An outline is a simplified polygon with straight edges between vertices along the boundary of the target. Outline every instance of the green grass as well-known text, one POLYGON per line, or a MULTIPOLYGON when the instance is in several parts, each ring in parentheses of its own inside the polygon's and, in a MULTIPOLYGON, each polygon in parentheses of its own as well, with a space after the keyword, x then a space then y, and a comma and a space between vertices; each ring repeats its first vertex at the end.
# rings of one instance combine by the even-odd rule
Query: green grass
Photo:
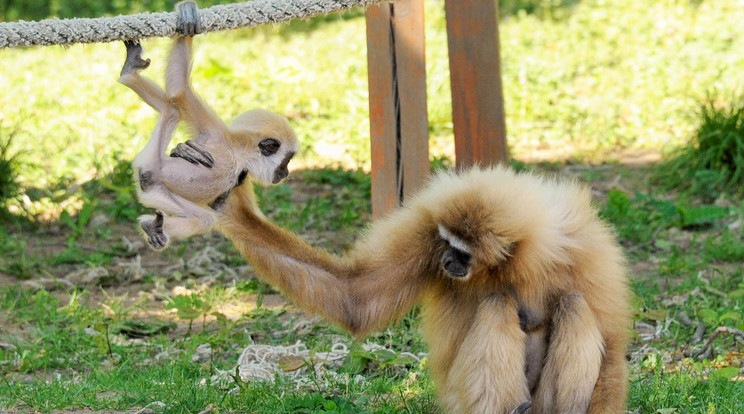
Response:
POLYGON ((10 134, 6 136, 0 134, 0 219, 6 219, 10 218, 10 213, 8 206, 18 195, 22 186, 18 181, 18 171, 20 167, 19 154, 12 149, 14 135, 10 134))
MULTIPOLYGON (((658 149, 685 144, 695 130, 689 119, 708 90, 736 90, 744 58, 737 51, 744 47, 737 33, 744 11, 730 2, 670 1, 638 2, 585 0, 580 2, 520 1, 504 7, 506 17, 500 26, 508 136, 513 156, 524 159, 545 158, 599 159, 626 149, 658 149), (562 17, 546 16, 551 9, 562 17)), ((264 107, 288 115, 302 142, 302 152, 295 166, 335 165, 355 169, 369 167, 369 135, 364 18, 359 11, 320 20, 214 34, 197 37, 193 79, 197 91, 228 121, 247 108, 264 107)), ((66 186, 109 174, 120 160, 130 160, 149 138, 156 114, 116 80, 125 52, 120 43, 0 50, 1 129, 16 131, 16 144, 34 161, 22 167, 19 179, 26 188, 51 190, 61 183, 66 186)), ((427 2, 427 76, 432 157, 453 157, 452 131, 445 23, 442 2, 427 2)), ((145 53, 154 63, 145 73, 160 82, 169 39, 145 40, 145 53)), ((46 194, 27 207, 33 214, 49 209, 55 194, 46 194)))
MULTIPOLYGON (((138 341, 116 333, 116 326, 131 319, 134 308, 128 309, 110 299, 104 308, 91 308, 80 303, 81 293, 73 294, 69 303, 64 304, 44 291, 34 293, 14 287, 3 287, 0 308, 9 315, 3 322, 9 326, 24 325, 22 334, 0 334, 3 379, 0 383, 0 408, 31 409, 44 412, 80 407, 96 410, 118 409, 124 410, 159 402, 164 404, 153 408, 158 412, 178 413, 199 411, 215 404, 221 410, 261 412, 397 412, 401 406, 407 406, 410 412, 432 412, 435 406, 431 381, 419 365, 409 370, 394 369, 399 363, 383 368, 362 367, 339 377, 316 378, 294 393, 295 383, 278 375, 275 383, 247 382, 229 379, 225 382, 212 382, 211 377, 221 370, 232 370, 241 346, 260 334, 279 330, 282 325, 277 318, 282 314, 258 308, 235 321, 216 321, 181 335, 154 334, 138 341), (214 351, 212 360, 195 362, 191 358, 196 347, 203 343, 210 343, 214 351), (353 379, 359 373, 366 375, 363 383, 353 379), (101 337, 107 333, 112 337, 106 342, 101 337)), ((327 350, 330 345, 327 337, 339 334, 334 328, 320 325, 301 339, 319 351, 327 350)), ((400 326, 371 339, 380 343, 413 335, 412 319, 406 319, 400 326)), ((200 293, 203 300, 211 298, 223 303, 241 298, 241 291, 200 293)), ((263 338, 263 343, 291 344, 299 338, 288 335, 280 337, 270 335, 263 338)), ((342 341, 351 344, 352 339, 343 334, 342 341)), ((420 351, 420 341, 412 340, 416 348, 420 351)))
MULTIPOLYGON (((425 366, 397 356, 427 351, 418 333, 417 311, 368 340, 391 349, 391 353, 365 354, 347 334, 321 321, 302 329, 304 316, 290 305, 276 305, 276 291, 249 276, 251 269, 226 240, 213 234, 178 242, 162 253, 153 253, 143 245, 134 220, 145 210, 136 202, 130 161, 147 140, 156 118, 153 111, 115 81, 125 54, 121 44, 0 50, 0 170, 0 178, 6 199, 14 220, 0 224, 0 412, 136 410, 146 406, 156 412, 197 412, 213 406, 216 412, 437 413, 434 386, 425 366), (274 382, 210 382, 216 371, 232 369, 246 344, 292 345, 300 339, 314 352, 324 352, 337 340, 354 349, 353 358, 318 375, 305 374, 302 388, 280 374, 274 382), (196 348, 208 342, 213 350, 210 361, 192 361, 196 348), (64 281, 90 276, 94 279, 71 286, 64 281)), ((627 167, 617 163, 596 167, 555 162, 562 159, 608 161, 619 151, 684 146, 700 127, 698 104, 711 90, 734 91, 738 85, 744 44, 738 33, 744 10, 728 2, 682 0, 645 2, 524 0, 502 1, 500 33, 509 140, 516 168, 575 176, 594 185, 598 211, 615 229, 628 255, 634 300, 634 337, 630 349, 630 413, 734 413, 743 412, 742 345, 732 335, 719 335, 703 358, 696 356, 704 345, 693 341, 695 327, 682 324, 680 312, 705 325, 704 341, 718 327, 744 329, 744 202, 736 191, 722 198, 714 176, 697 184, 709 194, 657 186, 649 168, 627 167), (528 162, 548 158, 549 165, 528 162)), ((286 185, 256 189, 266 215, 318 246, 337 252, 349 247, 370 220, 369 133, 363 13, 359 11, 273 26, 197 37, 193 79, 196 89, 228 120, 247 108, 263 107, 287 114, 304 145, 286 185)), ((452 166, 452 134, 443 4, 427 1, 427 67, 432 167, 452 166)), ((144 54, 154 60, 148 74, 159 81, 170 40, 146 40, 144 54)), ((718 124, 741 112, 735 104, 715 102, 722 112, 703 112, 703 125, 718 124)), ((736 151, 740 142, 734 137, 732 147, 716 143, 716 152, 736 151)), ((707 156, 695 155, 686 162, 685 173, 707 156)), ((710 133, 704 136, 727 136, 741 125, 734 123, 725 134, 710 133)), ((734 177, 742 161, 735 158, 729 177, 734 177)), ((707 148, 693 140, 692 148, 707 148)))
POLYGON ((689 146, 677 150, 668 161, 659 168, 658 177, 666 186, 685 190, 697 196, 712 199, 723 193, 741 195, 744 188, 744 97, 738 97, 722 103, 710 97, 700 105, 698 126, 689 146))
POLYGON ((661 414, 682 413, 699 413, 703 414, 718 413, 727 413, 734 414, 740 412, 744 406, 741 401, 744 397, 744 386, 739 386, 724 378, 720 378, 701 381, 698 373, 688 373, 679 372, 663 374, 646 374, 636 377, 631 384, 631 406, 638 407, 640 413, 657 413, 661 414))
MULTIPOLYGON (((197 412, 212 407, 221 412, 437 413, 436 394, 424 360, 423 365, 397 358, 399 352, 423 353, 427 350, 418 333, 418 315, 416 309, 399 323, 367 339, 390 349, 393 354, 372 354, 356 351, 340 366, 328 366, 325 374, 304 374, 305 381, 298 391, 294 382, 279 372, 274 382, 211 381, 217 370, 231 370, 246 344, 290 345, 301 339, 314 352, 325 352, 338 340, 355 350, 355 341, 332 325, 314 322, 309 329, 300 329, 302 316, 291 307, 266 307, 275 291, 253 278, 202 283, 203 272, 185 267, 168 270, 152 270, 135 280, 115 264, 147 252, 143 247, 133 253, 115 244, 113 236, 82 225, 76 238, 68 239, 75 231, 70 226, 59 236, 63 253, 76 248, 82 264, 61 264, 58 255, 46 255, 30 247, 51 235, 43 228, 22 234, 8 229, 0 231, 4 251, 25 253, 26 265, 0 258, 6 268, 27 270, 12 277, 34 281, 51 273, 65 280, 66 266, 77 268, 107 267, 111 274, 94 285, 37 292, 13 285, 0 287, 0 398, 0 408, 13 412, 69 410, 132 410, 147 406, 159 413, 197 412), (192 361, 197 346, 209 342, 213 351, 210 361, 192 361), (182 287, 188 291, 169 290, 156 297, 145 292, 163 292, 162 286, 182 287), (105 247, 91 252, 78 246, 93 244, 105 247), (107 260, 98 263, 93 253, 107 260)), ((744 382, 735 379, 742 364, 742 346, 731 336, 721 335, 712 343, 712 352, 701 359, 694 356, 703 343, 691 343, 695 328, 682 324, 678 316, 681 311, 706 327, 705 339, 716 327, 744 328, 744 243, 739 229, 731 225, 744 216, 744 208, 732 205, 711 213, 684 213, 700 207, 673 201, 664 193, 625 195, 617 189, 599 204, 606 219, 614 224, 630 254, 633 282, 636 336, 629 350, 631 376, 629 410, 642 413, 700 412, 737 413, 743 409, 744 382), (639 237, 636 222, 644 223, 650 230, 639 237), (646 326, 659 333, 649 338, 646 326)), ((369 177, 356 171, 320 169, 298 173, 288 185, 262 189, 263 208, 316 244, 340 251, 353 240, 339 236, 356 232, 366 219, 342 220, 333 206, 357 205, 368 218, 368 204, 361 206, 369 191, 369 177), (338 194, 330 205, 295 202, 314 194, 338 194), (300 217, 315 217, 309 223, 297 224, 300 217), (333 217, 334 224, 320 218, 333 217)), ((225 256, 215 261, 237 270, 246 264, 223 239, 211 237, 183 241, 149 260, 173 263, 191 258, 205 242, 213 245, 225 256)), ((618 174, 634 179, 634 173, 618 165, 612 169, 587 170, 586 178, 597 183, 618 174)), ((115 214, 97 206, 92 215, 102 211, 115 221, 115 214)), ((126 236, 135 238, 133 222, 127 224, 126 236)), ((99 193, 101 205, 116 193, 99 193)), ((540 166, 522 164, 522 168, 541 170, 540 166)))

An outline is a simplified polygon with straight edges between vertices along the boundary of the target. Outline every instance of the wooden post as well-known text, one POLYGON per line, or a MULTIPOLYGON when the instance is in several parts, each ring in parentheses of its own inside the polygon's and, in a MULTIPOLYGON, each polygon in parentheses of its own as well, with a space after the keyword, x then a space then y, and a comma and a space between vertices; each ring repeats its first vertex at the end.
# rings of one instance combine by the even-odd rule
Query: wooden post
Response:
POLYGON ((372 210, 374 216, 380 216, 399 206, 405 196, 421 186, 429 173, 428 144, 428 122, 426 100, 426 88, 424 38, 424 19, 423 0, 406 0, 392 4, 384 3, 369 7, 366 12, 371 141, 372 181, 372 210))
POLYGON ((499 52, 498 21, 498 11, 497 0, 445 0, 445 6, 448 40, 456 160, 459 167, 475 163, 484 165, 507 161, 508 156, 499 52))

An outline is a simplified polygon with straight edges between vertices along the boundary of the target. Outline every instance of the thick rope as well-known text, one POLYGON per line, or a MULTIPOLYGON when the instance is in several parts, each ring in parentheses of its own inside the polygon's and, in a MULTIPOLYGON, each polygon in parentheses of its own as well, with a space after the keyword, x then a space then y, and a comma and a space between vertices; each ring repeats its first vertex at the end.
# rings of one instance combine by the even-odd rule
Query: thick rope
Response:
MULTIPOLYGON (((176 12, 156 12, 106 18, 49 19, 41 21, 0 23, 0 49, 10 47, 31 46, 66 45, 77 43, 95 43, 138 39, 150 37, 168 37, 176 35, 176 12)), ((268 23, 277 23, 345 10, 358 6, 366 6, 382 2, 384 0, 255 0, 247 2, 213 6, 199 11, 202 32, 209 32, 256 26, 268 23)))

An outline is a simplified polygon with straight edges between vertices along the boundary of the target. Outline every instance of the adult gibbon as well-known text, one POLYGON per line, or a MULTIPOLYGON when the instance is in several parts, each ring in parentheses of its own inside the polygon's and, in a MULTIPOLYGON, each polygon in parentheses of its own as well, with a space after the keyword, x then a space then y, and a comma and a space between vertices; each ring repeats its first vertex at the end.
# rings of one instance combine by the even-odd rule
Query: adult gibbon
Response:
POLYGON ((625 356, 630 324, 629 290, 626 284, 623 256, 612 234, 591 206, 589 190, 573 182, 546 180, 530 174, 519 174, 501 167, 438 174, 423 191, 406 201, 405 206, 373 224, 366 235, 341 258, 312 247, 294 234, 262 218, 250 188, 244 185, 230 194, 216 224, 255 268, 260 276, 283 291, 297 306, 331 320, 360 338, 402 316, 416 303, 421 302, 423 335, 430 349, 430 368, 446 413, 498 413, 523 412, 532 401, 532 413, 622 413, 625 402, 627 377, 625 356))
POLYGON ((143 205, 160 209, 153 215, 142 215, 139 220, 151 246, 157 249, 166 247, 171 237, 182 238, 205 232, 212 228, 215 220, 214 211, 208 207, 216 208, 223 203, 229 192, 250 176, 262 183, 275 184, 287 177, 289 162, 298 150, 298 141, 287 120, 278 114, 263 110, 252 110, 239 115, 228 127, 193 91, 190 84, 192 53, 192 36, 199 31, 195 2, 182 2, 177 5, 179 32, 187 35, 176 40, 168 61, 165 80, 165 91, 152 81, 140 76, 139 72, 149 66, 150 60, 141 58, 142 48, 138 41, 125 41, 127 54, 119 82, 132 89, 149 105, 161 114, 150 140, 133 161, 139 200, 143 205), (194 138, 177 145, 168 158, 165 151, 182 116, 192 132, 194 138), (173 215, 166 218, 161 210, 173 215))

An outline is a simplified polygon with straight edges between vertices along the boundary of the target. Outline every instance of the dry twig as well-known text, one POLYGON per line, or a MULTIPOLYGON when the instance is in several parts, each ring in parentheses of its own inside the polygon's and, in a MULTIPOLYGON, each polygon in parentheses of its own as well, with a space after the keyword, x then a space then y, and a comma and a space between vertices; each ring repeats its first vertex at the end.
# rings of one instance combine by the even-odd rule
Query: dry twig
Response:
POLYGON ((696 358, 701 356, 703 357, 707 357, 712 355, 712 343, 720 334, 724 333, 734 335, 736 339, 740 341, 744 341, 744 331, 739 330, 734 328, 726 327, 718 327, 710 336, 701 349, 693 353, 691 357, 696 358))
POLYGON ((705 325, 701 322, 697 321, 692 321, 688 315, 684 311, 680 311, 677 315, 677 319, 684 325, 688 327, 694 327, 695 329, 694 333, 692 338, 691 345, 695 345, 702 342, 703 336, 705 332, 705 325))

